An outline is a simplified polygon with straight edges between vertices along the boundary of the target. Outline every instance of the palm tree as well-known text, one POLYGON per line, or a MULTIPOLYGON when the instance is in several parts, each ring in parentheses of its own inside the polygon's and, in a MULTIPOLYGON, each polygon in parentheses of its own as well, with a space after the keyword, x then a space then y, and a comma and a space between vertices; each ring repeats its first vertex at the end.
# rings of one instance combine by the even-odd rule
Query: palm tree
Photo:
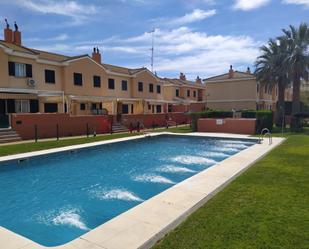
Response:
MULTIPOLYGON (((298 29, 291 25, 288 30, 283 29, 284 36, 278 38, 283 42, 287 44, 287 56, 283 64, 288 64, 292 73, 293 85, 293 92, 292 115, 298 114, 301 110, 300 105, 300 84, 302 78, 308 80, 309 64, 309 26, 305 23, 301 23, 298 29)), ((300 128, 300 123, 299 119, 294 118, 292 124, 292 128, 296 129, 300 128)))
POLYGON ((264 86, 272 87, 278 86, 278 109, 276 117, 276 125, 281 126, 284 117, 285 105, 285 90, 288 85, 290 81, 289 79, 288 66, 282 63, 285 59, 287 55, 287 45, 284 41, 280 41, 271 39, 268 42, 267 46, 262 46, 260 49, 262 54, 258 57, 255 63, 256 68, 255 73, 258 81, 264 86))

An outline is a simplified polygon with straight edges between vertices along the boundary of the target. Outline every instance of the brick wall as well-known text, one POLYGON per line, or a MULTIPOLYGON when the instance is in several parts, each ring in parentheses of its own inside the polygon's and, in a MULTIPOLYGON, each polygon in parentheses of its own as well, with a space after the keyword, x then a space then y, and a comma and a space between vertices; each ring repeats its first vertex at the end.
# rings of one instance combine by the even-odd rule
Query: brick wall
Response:
POLYGON ((62 137, 68 136, 87 135, 87 123, 88 125, 88 130, 91 135, 94 131, 98 134, 102 133, 106 133, 110 132, 111 126, 110 118, 107 116, 71 116, 68 114, 13 114, 11 117, 12 127, 24 140, 31 139, 35 139, 35 124, 37 127, 38 138, 51 138, 57 136, 57 123, 59 128, 59 136, 62 137))
POLYGON ((217 119, 203 118, 198 120, 197 124, 197 128, 198 132, 213 132, 226 133, 243 134, 247 134, 251 135, 255 134, 256 120, 257 119, 233 119, 229 118, 223 119, 217 119))

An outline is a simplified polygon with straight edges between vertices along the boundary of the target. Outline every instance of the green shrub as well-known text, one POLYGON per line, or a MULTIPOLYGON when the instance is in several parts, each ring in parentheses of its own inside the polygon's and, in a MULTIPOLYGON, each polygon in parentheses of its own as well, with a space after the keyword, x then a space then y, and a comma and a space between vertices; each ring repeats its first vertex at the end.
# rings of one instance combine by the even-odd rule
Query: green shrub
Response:
POLYGON ((256 118, 256 112, 258 111, 252 110, 245 110, 247 111, 242 111, 241 113, 241 117, 244 118, 256 118))
POLYGON ((192 129, 193 131, 197 131, 197 120, 200 118, 232 118, 233 116, 233 112, 231 111, 213 110, 207 110, 207 111, 192 113, 191 115, 192 125, 192 129))
POLYGON ((273 112, 269 110, 260 110, 256 111, 252 110, 253 111, 249 110, 250 111, 242 111, 242 118, 255 118, 257 119, 256 126, 256 133, 260 133, 261 132, 263 128, 267 128, 271 131, 273 127, 273 112))

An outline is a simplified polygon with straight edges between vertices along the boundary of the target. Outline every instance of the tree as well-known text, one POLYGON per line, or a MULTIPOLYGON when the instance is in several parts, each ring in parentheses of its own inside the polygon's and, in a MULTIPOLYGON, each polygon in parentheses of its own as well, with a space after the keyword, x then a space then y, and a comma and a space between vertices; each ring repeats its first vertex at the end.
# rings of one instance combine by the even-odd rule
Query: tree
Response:
POLYGON ((289 85, 290 81, 289 76, 288 65, 281 62, 284 62, 287 55, 287 45, 285 41, 269 39, 267 46, 262 46, 260 49, 262 54, 258 57, 255 63, 256 68, 255 73, 258 81, 264 86, 266 85, 273 88, 273 87, 278 86, 278 108, 275 122, 277 126, 281 126, 284 117, 285 107, 285 88, 289 85))
MULTIPOLYGON (((305 23, 301 23, 299 28, 295 28, 295 27, 291 25, 288 30, 283 29, 284 36, 279 37, 280 41, 281 41, 287 45, 287 55, 284 61, 284 64, 289 65, 289 69, 292 73, 293 87, 293 92, 292 115, 295 115, 301 111, 300 106, 300 86, 302 78, 308 81, 309 61, 309 26, 305 23)), ((300 120, 297 118, 293 118, 291 124, 293 129, 300 129, 300 120)))

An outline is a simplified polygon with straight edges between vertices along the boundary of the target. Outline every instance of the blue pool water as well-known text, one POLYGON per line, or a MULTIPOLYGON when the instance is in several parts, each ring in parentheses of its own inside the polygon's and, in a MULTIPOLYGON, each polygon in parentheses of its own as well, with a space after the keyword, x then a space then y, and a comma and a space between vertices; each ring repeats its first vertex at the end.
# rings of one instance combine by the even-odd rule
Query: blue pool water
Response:
POLYGON ((15 161, 0 164, 0 225, 45 246, 57 246, 68 242, 95 228, 116 216, 189 177, 254 144, 255 141, 219 139, 162 135, 157 137, 147 138, 99 146, 76 151, 75 153, 67 152, 32 158, 26 161, 19 163, 15 161))

